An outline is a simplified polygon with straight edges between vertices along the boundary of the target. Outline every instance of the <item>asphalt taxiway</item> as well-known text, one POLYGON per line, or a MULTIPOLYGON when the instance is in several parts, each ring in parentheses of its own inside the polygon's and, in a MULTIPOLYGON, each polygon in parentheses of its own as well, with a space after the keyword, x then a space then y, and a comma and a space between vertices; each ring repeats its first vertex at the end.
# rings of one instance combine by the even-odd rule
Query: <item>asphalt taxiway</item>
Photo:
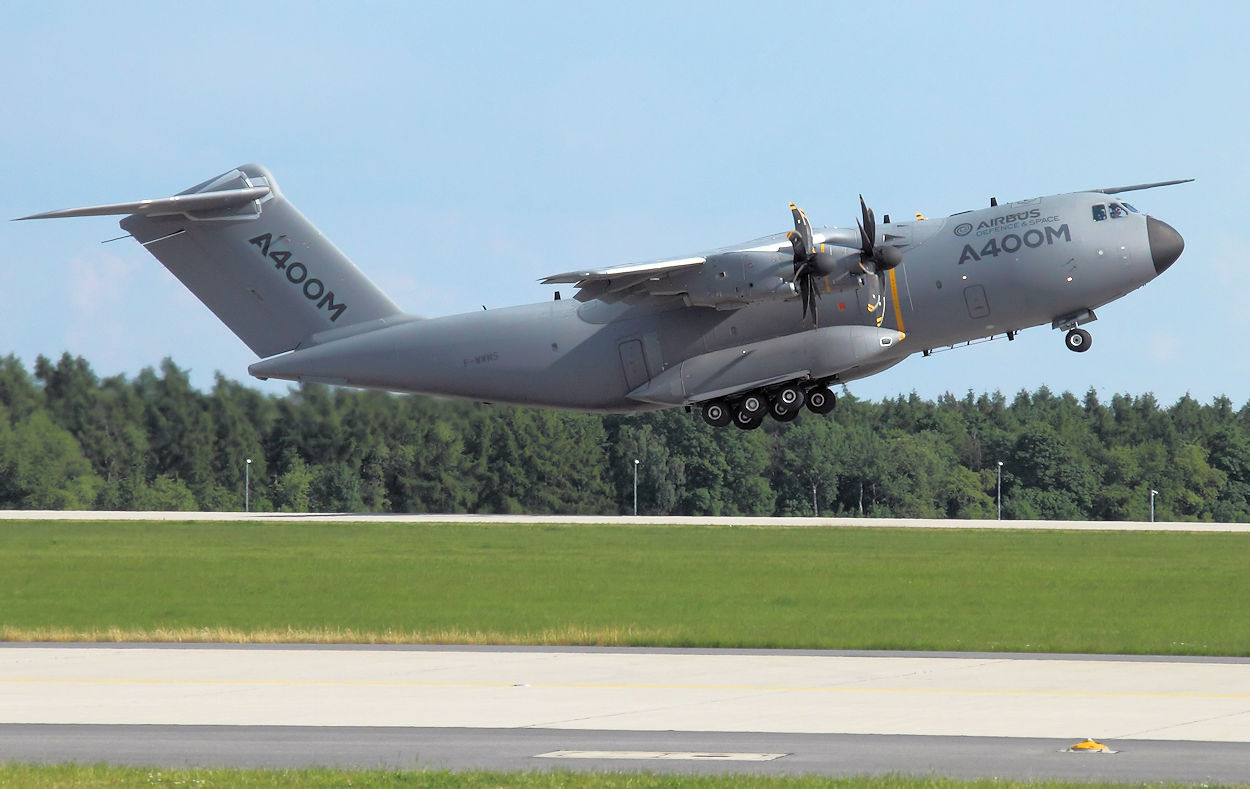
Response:
POLYGON ((1238 783, 1250 780, 1250 659, 736 650, 198 645, 0 645, 0 754, 20 761, 105 761, 125 764, 275 766, 326 765, 516 769, 572 769, 846 775, 904 773, 956 776, 1238 783), (1060 751, 1089 736, 1108 744, 1115 754, 1073 754, 1060 751))

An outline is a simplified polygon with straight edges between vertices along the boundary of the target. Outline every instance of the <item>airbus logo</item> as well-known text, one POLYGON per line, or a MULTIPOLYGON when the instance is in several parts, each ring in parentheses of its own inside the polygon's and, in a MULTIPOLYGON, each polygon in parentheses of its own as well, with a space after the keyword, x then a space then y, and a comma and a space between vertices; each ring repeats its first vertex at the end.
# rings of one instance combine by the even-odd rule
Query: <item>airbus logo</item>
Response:
POLYGON ((964 222, 955 227, 954 232, 955 235, 960 237, 968 235, 973 229, 973 227, 971 223, 964 222))

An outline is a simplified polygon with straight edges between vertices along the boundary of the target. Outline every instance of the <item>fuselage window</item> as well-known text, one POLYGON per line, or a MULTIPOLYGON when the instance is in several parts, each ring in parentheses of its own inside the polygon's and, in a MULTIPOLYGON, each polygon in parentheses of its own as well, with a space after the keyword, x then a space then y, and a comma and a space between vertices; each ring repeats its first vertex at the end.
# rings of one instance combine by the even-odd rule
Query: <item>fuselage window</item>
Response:
POLYGON ((1124 202, 1123 207, 1132 213, 1139 213, 1137 209, 1130 204, 1124 202))
POLYGON ((1110 209, 1110 214, 1111 218, 1116 219, 1121 218, 1127 215, 1127 212, 1124 207, 1117 203, 1111 203, 1109 207, 1110 209))
POLYGON ((1106 206, 1103 204, 1095 204, 1092 208, 1092 214, 1094 221, 1103 221, 1107 219, 1107 215, 1106 206))

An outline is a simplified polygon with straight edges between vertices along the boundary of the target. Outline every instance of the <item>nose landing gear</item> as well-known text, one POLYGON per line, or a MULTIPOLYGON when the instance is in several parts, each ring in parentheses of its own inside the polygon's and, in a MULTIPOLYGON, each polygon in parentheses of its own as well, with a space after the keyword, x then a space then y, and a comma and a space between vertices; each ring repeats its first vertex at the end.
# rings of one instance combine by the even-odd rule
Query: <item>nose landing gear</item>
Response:
POLYGON ((1065 345, 1069 350, 1082 353, 1088 350, 1091 346, 1092 342, 1092 338, 1089 332, 1083 329, 1074 328, 1065 335, 1065 345))

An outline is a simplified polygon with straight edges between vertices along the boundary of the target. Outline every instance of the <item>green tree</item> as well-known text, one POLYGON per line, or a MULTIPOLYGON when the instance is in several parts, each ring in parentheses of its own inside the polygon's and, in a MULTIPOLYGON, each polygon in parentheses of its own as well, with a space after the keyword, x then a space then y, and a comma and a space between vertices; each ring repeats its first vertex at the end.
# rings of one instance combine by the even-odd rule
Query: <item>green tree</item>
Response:
POLYGON ((0 419, 0 506, 11 509, 36 509, 43 510, 90 509, 104 481, 93 473, 91 467, 73 436, 66 430, 54 424, 45 411, 39 409, 10 427, 7 418, 0 419))

